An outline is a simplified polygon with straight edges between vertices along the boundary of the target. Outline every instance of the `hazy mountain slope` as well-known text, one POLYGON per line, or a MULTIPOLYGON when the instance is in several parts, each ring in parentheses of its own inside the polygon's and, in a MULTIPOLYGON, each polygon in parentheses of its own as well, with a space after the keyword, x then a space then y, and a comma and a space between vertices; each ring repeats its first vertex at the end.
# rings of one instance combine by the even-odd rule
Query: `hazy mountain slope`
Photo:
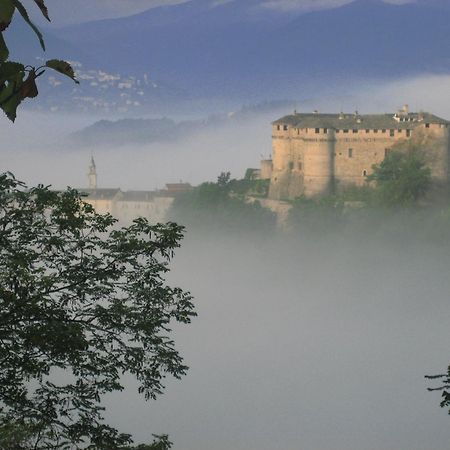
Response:
POLYGON ((316 87, 336 81, 337 76, 344 79, 371 78, 388 78, 425 72, 450 72, 450 11, 437 4, 432 8, 419 4, 391 5, 375 0, 361 0, 339 8, 303 14, 293 12, 283 13, 260 7, 260 0, 234 1, 212 7, 210 0, 193 0, 183 4, 156 8, 130 17, 89 23, 60 30, 61 36, 90 55, 101 66, 113 71, 114 66, 132 74, 148 73, 155 79, 163 80, 194 95, 284 95, 311 79, 317 80, 316 87))
POLYGON ((143 119, 131 118, 116 120, 103 120, 97 121, 91 125, 77 131, 68 136, 67 143, 69 147, 79 148, 81 146, 88 146, 97 147, 101 146, 114 147, 133 144, 174 141, 178 139, 209 130, 216 130, 220 127, 232 126, 262 120, 264 124, 268 123, 273 117, 283 113, 287 110, 291 110, 295 107, 294 103, 287 101, 275 101, 245 106, 237 111, 226 114, 216 114, 203 119, 175 121, 169 118, 143 119))

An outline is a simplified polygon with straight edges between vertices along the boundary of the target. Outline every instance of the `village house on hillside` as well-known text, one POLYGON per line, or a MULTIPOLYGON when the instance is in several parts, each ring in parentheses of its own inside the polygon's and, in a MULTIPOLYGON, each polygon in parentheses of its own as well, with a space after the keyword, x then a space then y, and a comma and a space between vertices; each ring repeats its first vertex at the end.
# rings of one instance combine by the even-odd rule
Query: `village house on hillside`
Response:
POLYGON ((406 106, 395 114, 384 114, 362 115, 357 112, 353 114, 320 114, 316 112, 308 114, 295 112, 272 123, 272 138, 273 152, 271 160, 263 160, 258 175, 259 179, 270 179, 269 198, 274 200, 292 199, 301 195, 310 196, 325 194, 349 184, 363 185, 374 164, 379 164, 396 144, 408 141, 417 142, 426 152, 425 157, 435 183, 449 183, 450 122, 428 113, 411 113, 406 106))

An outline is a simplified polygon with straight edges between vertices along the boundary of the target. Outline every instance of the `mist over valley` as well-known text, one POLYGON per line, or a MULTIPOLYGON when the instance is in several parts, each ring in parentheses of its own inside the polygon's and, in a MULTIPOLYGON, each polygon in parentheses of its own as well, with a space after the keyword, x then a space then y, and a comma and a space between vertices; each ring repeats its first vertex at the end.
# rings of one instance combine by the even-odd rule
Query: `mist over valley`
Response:
MULTIPOLYGON (((444 130, 450 117, 450 9, 447 1, 310 0, 200 0, 180 1, 138 0, 126 7, 125 2, 93 0, 90 7, 77 0, 72 5, 47 1, 58 22, 40 22, 48 48, 44 55, 29 28, 16 17, 5 34, 15 58, 30 62, 62 56, 72 62, 79 85, 49 70, 36 80, 40 95, 20 105, 16 121, 0 120, 0 166, 31 187, 42 184, 54 191, 74 187, 107 204, 106 211, 126 211, 128 217, 153 216, 181 224, 184 237, 163 274, 169 285, 191 292, 198 317, 188 324, 170 324, 170 335, 189 369, 181 379, 162 378, 166 390, 155 400, 145 401, 133 376, 123 376, 125 390, 105 396, 107 422, 132 435, 136 444, 152 442, 152 435, 168 434, 175 450, 445 450, 450 438, 447 409, 439 407, 441 392, 426 391, 440 383, 424 376, 444 373, 449 365, 450 319, 450 190, 440 185, 438 195, 426 194, 389 204, 392 191, 381 192, 371 166, 365 167, 366 183, 323 195, 268 198, 273 176, 261 180, 261 160, 271 161, 275 150, 272 123, 282 117, 309 115, 312 123, 323 114, 341 116, 358 124, 335 137, 365 141, 372 157, 376 155, 369 145, 391 130, 363 125, 364 115, 389 114, 399 120, 395 133, 427 112, 444 119, 435 127, 444 130)), ((343 155, 331 150, 332 158, 340 156, 362 177, 351 142, 343 155)), ((319 142, 330 129, 327 124, 309 126, 311 142, 319 142)), ((286 153, 286 170, 303 171, 302 161, 293 162, 294 143, 286 153)), ((419 157, 417 172, 424 176, 427 189, 431 172, 419 157)), ((391 148, 385 148, 383 161, 387 161, 391 148)), ((118 228, 129 224, 119 216, 118 228)))

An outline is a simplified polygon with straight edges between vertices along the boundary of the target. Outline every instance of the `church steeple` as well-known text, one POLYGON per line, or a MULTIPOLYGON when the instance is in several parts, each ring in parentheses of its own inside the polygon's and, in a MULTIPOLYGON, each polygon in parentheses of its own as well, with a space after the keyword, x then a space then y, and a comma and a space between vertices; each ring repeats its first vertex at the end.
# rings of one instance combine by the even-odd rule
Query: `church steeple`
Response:
POLYGON ((97 175, 95 162, 93 156, 91 156, 91 160, 89 168, 88 177, 89 185, 89 189, 97 189, 97 175))

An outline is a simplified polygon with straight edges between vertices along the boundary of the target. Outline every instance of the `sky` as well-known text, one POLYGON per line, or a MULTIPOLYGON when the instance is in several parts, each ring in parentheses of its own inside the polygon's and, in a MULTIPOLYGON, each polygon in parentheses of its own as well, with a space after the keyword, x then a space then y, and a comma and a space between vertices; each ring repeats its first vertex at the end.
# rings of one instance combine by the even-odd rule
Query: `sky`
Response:
MULTIPOLYGON (((125 16, 135 14, 156 6, 182 3, 188 0, 47 0, 47 4, 53 21, 56 26, 60 26, 72 23, 125 16)), ((307 11, 318 9, 341 6, 354 0, 261 0, 261 4, 267 7, 288 11, 293 9, 307 11)), ((407 3, 415 0, 384 0, 389 3, 407 3)), ((33 14, 37 19, 41 22, 40 18, 33 14)))

